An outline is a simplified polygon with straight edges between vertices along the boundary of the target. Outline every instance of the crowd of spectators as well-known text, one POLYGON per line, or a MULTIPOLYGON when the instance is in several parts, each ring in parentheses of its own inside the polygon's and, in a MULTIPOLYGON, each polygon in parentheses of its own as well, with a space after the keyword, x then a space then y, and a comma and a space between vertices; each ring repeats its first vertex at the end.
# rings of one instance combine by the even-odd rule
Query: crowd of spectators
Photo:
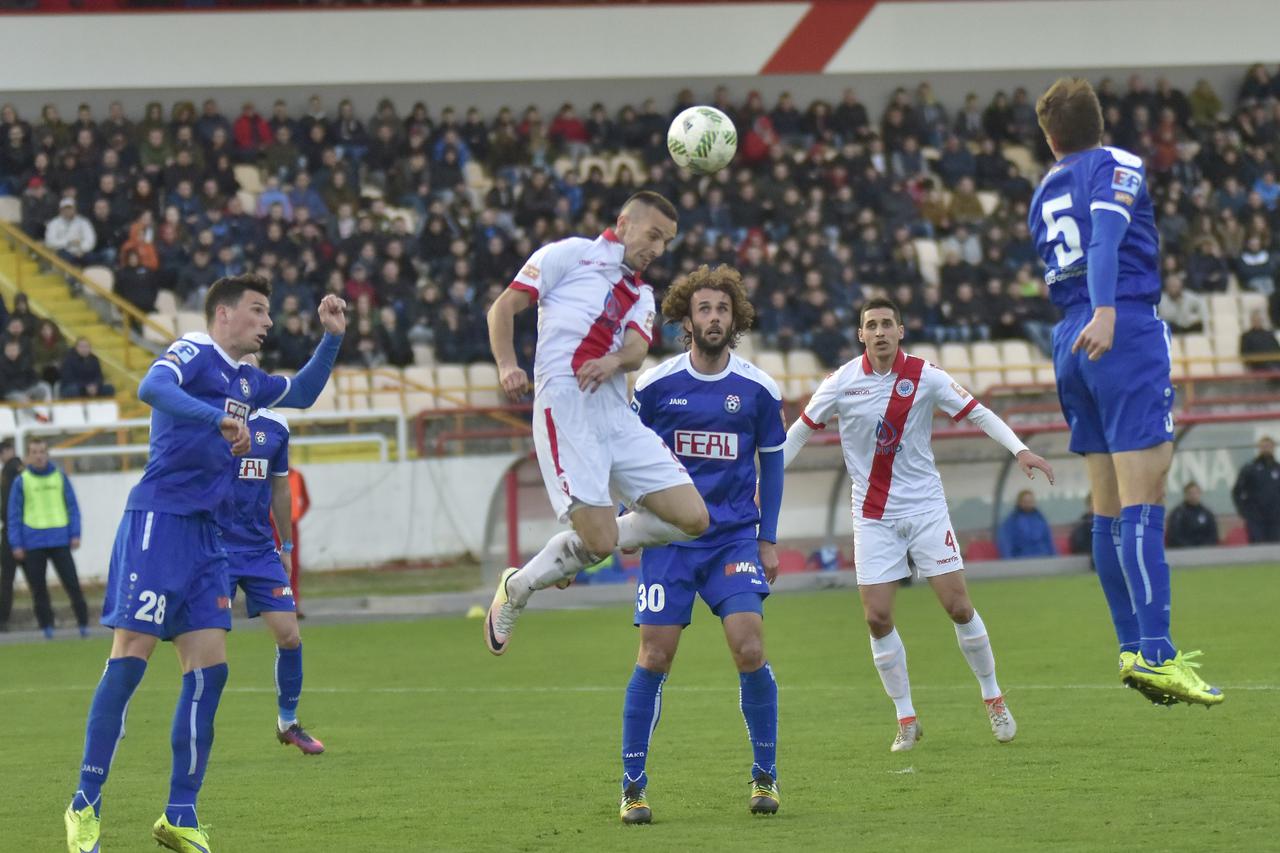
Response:
MULTIPOLYGON (((676 169, 666 153, 665 134, 671 115, 699 100, 687 89, 661 108, 656 99, 614 110, 565 104, 549 116, 536 107, 495 113, 415 104, 406 111, 384 99, 371 116, 359 116, 349 100, 332 108, 314 96, 300 112, 279 100, 262 112, 251 102, 229 115, 216 100, 151 105, 132 117, 116 102, 101 116, 84 104, 66 121, 52 104, 30 123, 11 106, 0 107, 0 189, 21 197, 25 230, 76 263, 113 266, 119 294, 148 312, 162 289, 172 290, 180 306, 197 309, 210 282, 223 275, 257 269, 275 281, 268 360, 283 368, 298 368, 318 337, 313 306, 328 291, 348 297, 354 317, 340 360, 351 365, 408 364, 416 344, 432 347, 436 361, 464 363, 489 359, 484 313, 528 254, 543 243, 569 234, 595 234, 611 223, 619 203, 638 188, 656 189, 678 203, 682 231, 666 257, 646 273, 659 292, 672 277, 700 263, 735 263, 756 303, 763 344, 777 349, 810 348, 829 366, 855 353, 856 306, 875 292, 898 299, 911 337, 935 342, 1025 338, 1046 350, 1054 315, 1025 220, 1034 180, 1005 153, 1020 145, 1042 168, 1050 157, 1036 124, 1033 93, 1021 88, 946 106, 925 83, 894 92, 886 105, 864 105, 851 88, 838 101, 801 104, 785 92, 771 105, 755 92, 738 101, 723 87, 708 100, 732 116, 740 134, 735 163, 708 179, 676 169), (935 239, 941 258, 937 285, 925 283, 914 242, 935 239), (245 210, 236 166, 257 166, 264 188, 245 210)), ((1147 163, 1162 241, 1167 313, 1181 332, 1204 328, 1203 293, 1224 291, 1233 275, 1241 287, 1272 296, 1280 254, 1280 75, 1254 65, 1237 92, 1220 95, 1204 80, 1186 94, 1163 80, 1098 81, 1108 143, 1137 152, 1147 163)), ((527 314, 518 329, 521 359, 530 363, 537 330, 527 314)), ((678 346, 670 327, 659 346, 678 346)))
POLYGON ((60 329, 52 320, 37 318, 31 311, 26 295, 19 292, 10 311, 0 297, 0 399, 19 404, 47 401, 55 398, 85 398, 114 396, 115 388, 105 381, 101 366, 89 340, 82 337, 69 346, 60 329))

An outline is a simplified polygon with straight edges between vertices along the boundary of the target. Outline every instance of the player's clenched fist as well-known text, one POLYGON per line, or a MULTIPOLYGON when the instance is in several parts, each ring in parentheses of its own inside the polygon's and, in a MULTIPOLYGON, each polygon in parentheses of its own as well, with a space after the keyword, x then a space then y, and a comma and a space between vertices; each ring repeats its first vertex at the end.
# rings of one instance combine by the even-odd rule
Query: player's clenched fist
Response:
POLYGON ((231 446, 231 451, 234 456, 244 456, 251 447, 251 437, 246 425, 243 421, 227 415, 220 421, 220 430, 223 437, 231 446))
POLYGON ((527 375, 524 370, 518 367, 500 368, 500 382, 503 390, 511 401, 520 402, 527 393, 529 383, 527 375))
POLYGON ((318 314, 321 322, 327 332, 336 335, 343 335, 347 324, 346 311, 346 301, 333 294, 328 294, 322 300, 318 309, 318 314))

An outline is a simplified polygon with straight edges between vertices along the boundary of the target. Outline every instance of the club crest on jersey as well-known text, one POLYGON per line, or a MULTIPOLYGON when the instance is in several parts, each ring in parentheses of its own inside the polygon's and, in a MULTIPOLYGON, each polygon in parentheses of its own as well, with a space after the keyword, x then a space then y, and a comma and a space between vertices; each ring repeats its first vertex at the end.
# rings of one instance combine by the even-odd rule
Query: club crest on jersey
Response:
POLYGON ((877 446, 875 451, 876 455, 886 455, 895 453, 901 450, 899 442, 899 431, 881 416, 876 427, 876 440, 877 446))
POLYGON ((249 398, 251 395, 251 388, 247 379, 242 376, 239 380, 239 384, 242 394, 245 398, 249 398))
POLYGON ((725 411, 731 414, 736 413, 741 409, 741 400, 739 396, 730 394, 726 398, 724 404, 725 411))
POLYGON ((903 378, 897 382, 895 388, 896 393, 901 397, 909 397, 915 392, 915 384, 912 380, 903 378))
POLYGON ((262 431, 257 431, 255 434, 255 440, 257 444, 262 445, 266 443, 266 433, 262 431))

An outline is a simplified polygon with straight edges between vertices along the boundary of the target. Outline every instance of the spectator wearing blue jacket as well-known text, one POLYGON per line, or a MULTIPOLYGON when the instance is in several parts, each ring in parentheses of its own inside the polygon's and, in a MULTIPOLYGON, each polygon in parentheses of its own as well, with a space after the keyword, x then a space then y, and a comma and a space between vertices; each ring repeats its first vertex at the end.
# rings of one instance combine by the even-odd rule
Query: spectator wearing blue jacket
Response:
POLYGON ((81 523, 77 501, 69 479, 49 458, 47 442, 39 438, 32 438, 27 443, 26 468, 13 482, 9 497, 6 529, 13 556, 21 562, 32 593, 38 624, 46 637, 53 637, 54 619, 48 590, 45 580, 47 564, 51 559, 60 580, 70 599, 82 637, 88 635, 88 610, 78 579, 75 563, 71 552, 80 545, 81 523))
POLYGON ((997 536, 997 543, 1000 556, 1005 559, 1055 556, 1056 552, 1051 529, 1043 514, 1036 508, 1035 495, 1029 490, 1023 490, 1017 495, 1016 508, 1001 524, 997 536))

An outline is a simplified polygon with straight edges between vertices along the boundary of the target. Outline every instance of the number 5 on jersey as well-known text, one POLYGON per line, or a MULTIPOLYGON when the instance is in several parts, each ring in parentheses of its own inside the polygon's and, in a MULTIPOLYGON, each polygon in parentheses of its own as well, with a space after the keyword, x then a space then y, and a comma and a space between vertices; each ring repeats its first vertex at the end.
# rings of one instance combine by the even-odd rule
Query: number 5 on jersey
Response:
POLYGON ((1070 210, 1073 204, 1070 192, 1049 200, 1041 204, 1041 214, 1047 229, 1047 240, 1056 240, 1061 237, 1062 242, 1054 247, 1060 271, 1084 257, 1084 252, 1081 245, 1081 237, 1078 225, 1070 215, 1054 216, 1061 211, 1070 210))

